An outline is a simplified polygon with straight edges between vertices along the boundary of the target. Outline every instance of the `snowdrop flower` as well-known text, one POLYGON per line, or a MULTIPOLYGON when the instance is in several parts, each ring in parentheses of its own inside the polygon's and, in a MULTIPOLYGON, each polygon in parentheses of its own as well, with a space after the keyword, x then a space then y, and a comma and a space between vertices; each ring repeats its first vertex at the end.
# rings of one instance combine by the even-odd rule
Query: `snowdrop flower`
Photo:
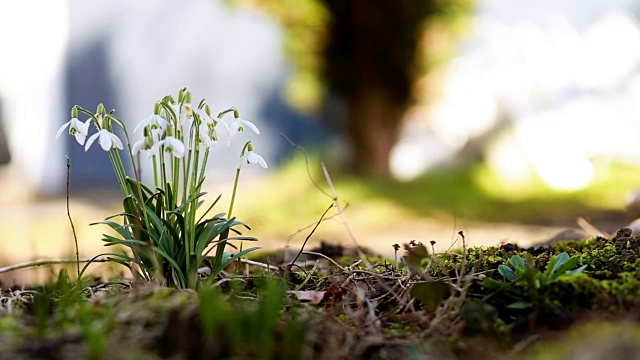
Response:
MULTIPOLYGON (((123 145, 120 139, 114 134, 107 129, 108 122, 106 117, 102 123, 102 127, 99 132, 91 136, 88 140, 85 146, 85 150, 86 152, 97 138, 101 146, 104 151, 108 151, 115 147, 121 150, 123 149, 123 145)), ((99 123, 102 118, 102 112, 98 112, 95 116, 99 123)), ((100 104, 99 106, 99 107, 103 104, 100 104)))
POLYGON ((180 125, 183 125, 193 118, 193 109, 191 103, 191 95, 189 91, 184 91, 183 96, 179 94, 179 103, 181 103, 181 107, 178 103, 178 113, 179 121, 180 125))
POLYGON ((85 151, 87 151, 96 139, 100 139, 99 140, 100 145, 104 151, 108 151, 115 147, 121 150, 123 149, 123 145, 120 139, 116 135, 104 128, 97 133, 91 136, 88 140, 85 146, 85 151))
MULTIPOLYGON (((153 147, 153 138, 149 136, 146 136, 139 140, 135 143, 131 149, 131 151, 134 155, 141 151, 151 150, 153 147)), ((148 156, 151 157, 151 154, 148 156)))
POLYGON ((170 153, 174 156, 180 158, 184 157, 185 151, 185 145, 181 141, 176 138, 172 136, 167 136, 165 139, 161 140, 154 144, 152 150, 156 150, 162 146, 164 146, 164 151, 170 153))
POLYGON ((201 119, 203 123, 205 123, 208 125, 214 124, 215 122, 213 118, 212 118, 210 114, 209 105, 205 105, 205 108, 198 110, 197 112, 201 119))
POLYGON ((70 121, 62 125, 58 130, 56 136, 56 141, 64 130, 69 126, 69 135, 73 135, 77 141, 80 145, 84 145, 85 140, 87 135, 88 135, 88 131, 90 124, 91 119, 88 119, 84 124, 76 118, 78 117, 73 117, 70 121))
POLYGON ((235 134, 239 132, 244 131, 244 126, 248 127, 250 129, 256 134, 260 134, 259 130, 252 122, 240 119, 239 117, 236 117, 234 121, 229 125, 230 136, 234 136, 235 134))
POLYGON ((192 107, 190 103, 184 103, 181 110, 180 115, 180 124, 184 124, 188 121, 186 120, 191 120, 193 117, 193 111, 192 107))
POLYGON ((253 151, 253 147, 250 141, 247 144, 247 153, 243 156, 242 156, 240 160, 241 165, 244 161, 248 164, 258 164, 264 168, 266 169, 268 167, 263 157, 253 151))
POLYGON ((231 143, 230 139, 231 139, 230 131, 228 126, 222 119, 218 119, 214 126, 214 141, 223 143, 225 146, 230 147, 231 143))
POLYGON ((261 166, 266 169, 268 167, 263 157, 251 150, 249 150, 246 156, 246 159, 247 163, 251 164, 255 164, 257 163, 261 166))
POLYGON ((200 137, 196 140, 197 144, 199 150, 204 150, 207 148, 211 147, 213 145, 213 141, 210 136, 210 132, 209 127, 205 122, 202 122, 199 127, 198 132, 200 137))
POLYGON ((134 128, 134 133, 138 132, 138 130, 142 128, 149 127, 153 130, 160 129, 165 130, 169 122, 164 118, 157 114, 153 114, 139 122, 135 129, 134 128))

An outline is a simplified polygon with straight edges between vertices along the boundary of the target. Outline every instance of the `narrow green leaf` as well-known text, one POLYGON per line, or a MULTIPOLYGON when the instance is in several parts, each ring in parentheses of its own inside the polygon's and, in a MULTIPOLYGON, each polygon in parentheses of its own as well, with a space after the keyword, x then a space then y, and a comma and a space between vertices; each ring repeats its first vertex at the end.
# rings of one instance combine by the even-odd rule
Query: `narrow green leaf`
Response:
POLYGON ((554 278, 556 278, 563 275, 570 270, 571 270, 577 266, 579 261, 579 257, 576 257, 569 259, 563 266, 558 268, 557 272, 554 274, 554 278))
POLYGON ((508 287, 511 285, 505 282, 488 277, 485 277, 482 281, 482 286, 489 289, 494 289, 496 290, 508 287))
POLYGON ((559 254, 554 257, 556 261, 552 269, 552 273, 556 272, 570 259, 569 255, 565 252, 559 254))
POLYGON ((587 267, 589 265, 584 265, 576 269, 572 270, 566 271, 565 275, 570 276, 582 273, 587 267))
POLYGON ((519 276, 514 270, 509 267, 505 265, 499 265, 498 267, 498 271, 505 279, 509 281, 513 281, 518 280, 519 276))
POLYGON ((241 251, 235 254, 225 253, 224 254, 223 258, 220 265, 219 266, 212 269, 212 276, 216 275, 230 264, 237 259, 250 252, 260 249, 260 247, 253 247, 241 251))
POLYGON ((526 266, 524 261, 522 257, 518 255, 515 255, 511 257, 509 261, 514 267, 521 269, 526 269, 526 266))
POLYGON ((516 309, 527 309, 532 307, 532 305, 530 302, 518 301, 519 302, 515 302, 508 305, 507 308, 516 309))

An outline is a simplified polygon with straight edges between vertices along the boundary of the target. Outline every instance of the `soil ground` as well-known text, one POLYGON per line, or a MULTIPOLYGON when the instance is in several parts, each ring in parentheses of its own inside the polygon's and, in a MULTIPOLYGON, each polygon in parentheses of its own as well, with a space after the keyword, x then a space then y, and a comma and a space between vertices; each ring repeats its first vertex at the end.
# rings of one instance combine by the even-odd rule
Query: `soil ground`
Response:
MULTIPOLYGON (((446 220, 408 214, 400 223, 387 224, 366 219, 368 212, 359 212, 357 207, 346 212, 349 231, 341 222, 334 219, 323 223, 307 244, 307 249, 319 245, 321 241, 348 246, 354 243, 349 234, 350 230, 359 245, 386 256, 393 256, 392 244, 400 244, 415 240, 425 242, 436 240, 436 251, 444 251, 450 247, 458 247, 462 245, 454 242, 455 235, 460 229, 465 232, 468 246, 489 246, 510 242, 526 247, 553 239, 558 233, 571 229, 580 229, 575 218, 557 219, 540 219, 532 223, 478 222, 451 218, 446 220)), ((17 191, 6 191, 0 203, 0 243, 1 249, 0 266, 38 259, 67 258, 75 257, 75 247, 66 209, 66 198, 62 196, 43 199, 30 197, 17 191)), ((101 226, 89 226, 90 223, 102 221, 106 217, 119 212, 121 194, 116 190, 94 193, 72 190, 70 201, 71 213, 79 243, 80 257, 92 257, 106 250, 100 240, 105 227, 101 226)), ((253 230, 249 235, 260 238, 258 245, 266 251, 289 247, 297 252, 310 230, 306 229, 293 236, 302 226, 300 222, 292 219, 290 231, 286 233, 272 231, 263 224, 253 224, 253 230)), ((610 211, 590 215, 589 224, 603 232, 611 233, 629 223, 624 213, 610 211)), ((6 283, 40 282, 48 279, 50 271, 36 270, 17 271, 0 276, 1 280, 6 283)), ((5 174, 0 171, 0 184, 4 190, 21 188, 5 174)), ((368 204, 359 204, 363 209, 368 204)))

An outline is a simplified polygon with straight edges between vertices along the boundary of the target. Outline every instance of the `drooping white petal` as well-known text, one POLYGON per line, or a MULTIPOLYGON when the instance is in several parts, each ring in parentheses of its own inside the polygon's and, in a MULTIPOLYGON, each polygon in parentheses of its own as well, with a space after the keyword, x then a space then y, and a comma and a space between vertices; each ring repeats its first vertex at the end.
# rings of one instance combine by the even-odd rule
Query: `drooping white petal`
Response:
POLYGON ((57 140, 64 130, 70 125, 71 121, 69 121, 62 125, 58 130, 56 134, 56 140, 57 140))
POLYGON ((156 114, 153 114, 139 122, 134 130, 134 134, 135 133, 142 128, 149 126, 152 130, 160 128, 164 130, 168 126, 168 121, 162 117, 156 114))
POLYGON ((172 154, 178 158, 182 158, 184 155, 185 151, 185 147, 183 143, 179 140, 173 137, 169 137, 168 136, 167 141, 170 145, 172 154))
POLYGON ((75 138, 77 142, 81 145, 85 145, 84 144, 86 137, 86 133, 81 132, 77 132, 75 135, 75 138))
POLYGON ((218 119, 214 128, 214 141, 223 143, 227 147, 231 146, 231 140, 230 142, 231 137, 229 127, 222 119, 218 119))
POLYGON ((152 149, 154 144, 154 140, 150 139, 149 137, 145 136, 140 140, 135 143, 132 147, 132 154, 134 155, 141 151, 144 151, 152 149))
POLYGON ((197 141, 198 145, 197 146, 199 150, 204 150, 207 148, 211 147, 213 143, 210 134, 209 126, 205 123, 204 122, 200 124, 198 131, 199 137, 197 141))
POLYGON ((91 146, 96 139, 100 136, 100 132, 97 132, 90 137, 85 145, 85 151, 87 151, 91 146))
POLYGON ((133 144, 132 149, 132 154, 135 155, 140 151, 143 150, 146 145, 146 138, 144 138, 140 140, 133 144))
POLYGON ((264 168, 268 167, 263 157, 253 151, 248 151, 247 158, 247 162, 251 164, 255 164, 257 163, 264 168))
POLYGON ((257 134, 261 134, 259 130, 252 122, 238 118, 237 118, 230 124, 229 128, 231 136, 235 136, 235 134, 241 131, 244 131, 244 126, 245 126, 252 130, 252 131, 257 134))
POLYGON ((250 128, 254 133, 259 135, 260 133, 259 129, 252 122, 244 120, 241 120, 242 124, 250 128))
POLYGON ((145 127, 147 125, 146 123, 146 119, 145 119, 141 121, 135 126, 134 133, 137 133, 140 129, 145 127))
POLYGON ((83 123, 79 121, 77 123, 77 129, 75 135, 76 140, 80 145, 84 145, 85 140, 88 134, 88 130, 90 125, 91 119, 88 119, 83 123))
POLYGON ((237 121, 233 121, 229 126, 229 133, 231 137, 235 136, 240 130, 240 123, 237 121))
POLYGON ((172 136, 169 136, 155 144, 152 150, 159 148, 160 146, 164 146, 164 151, 172 154, 176 157, 181 158, 184 156, 185 150, 185 145, 179 140, 172 136))
POLYGON ((123 144, 119 138, 114 134, 110 132, 109 131, 109 135, 111 139, 115 145, 117 149, 123 150, 123 144))
POLYGON ((112 139, 109 134, 112 134, 105 129, 101 129, 99 133, 99 143, 104 151, 109 151, 112 147, 113 144, 112 139))

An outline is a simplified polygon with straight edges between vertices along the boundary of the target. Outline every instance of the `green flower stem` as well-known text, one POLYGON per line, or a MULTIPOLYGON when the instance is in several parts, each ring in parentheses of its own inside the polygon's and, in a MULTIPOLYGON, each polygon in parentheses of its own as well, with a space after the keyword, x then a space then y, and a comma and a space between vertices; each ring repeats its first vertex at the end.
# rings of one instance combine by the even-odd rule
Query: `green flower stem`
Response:
POLYGON ((206 165, 208 161, 208 158, 210 150, 208 149, 207 149, 204 156, 203 163, 198 180, 198 183, 203 183, 205 177, 206 165))
MULTIPOLYGON (((132 194, 132 191, 129 185, 126 181, 126 172, 121 158, 119 153, 117 149, 113 148, 110 152, 112 152, 113 156, 114 159, 117 164, 118 172, 120 173, 118 177, 120 182, 122 182, 122 185, 126 192, 125 196, 128 196, 132 194)), ((114 167, 116 167, 115 164, 114 167)))
MULTIPOLYGON (((171 170, 171 194, 176 204, 178 200, 177 197, 179 186, 180 163, 178 158, 171 154, 170 158, 171 170)), ((172 208, 168 210, 173 210, 172 208)))
POLYGON ((238 183, 241 167, 239 166, 236 171, 233 190, 228 213, 227 212, 227 217, 229 220, 232 216, 232 213, 234 205, 238 183))
POLYGON ((117 164, 114 153, 116 151, 112 150, 111 149, 108 153, 111 162, 113 167, 120 187, 124 197, 128 197, 128 193, 122 173, 117 164))
POLYGON ((193 152, 190 147, 188 151, 187 152, 187 160, 182 162, 183 166, 183 196, 182 203, 186 202, 188 198, 189 193, 188 189, 189 183, 188 179, 189 175, 189 170, 191 167, 193 152))
MULTIPOLYGON (((166 195, 166 178, 167 180, 166 171, 166 165, 164 160, 165 156, 165 150, 164 145, 160 147, 160 163, 161 169, 160 173, 161 177, 161 184, 160 188, 164 190, 166 195)), ((167 204, 165 201, 165 209, 167 204)), ((165 199, 166 201, 166 197, 165 195, 165 199)))
POLYGON ((231 112, 235 112, 238 110, 234 107, 232 107, 219 113, 217 117, 220 118, 227 113, 231 112))
POLYGON ((154 180, 154 187, 157 188, 158 188, 159 185, 158 180, 158 170, 157 161, 157 157, 158 156, 154 155, 152 157, 153 166, 154 180))

